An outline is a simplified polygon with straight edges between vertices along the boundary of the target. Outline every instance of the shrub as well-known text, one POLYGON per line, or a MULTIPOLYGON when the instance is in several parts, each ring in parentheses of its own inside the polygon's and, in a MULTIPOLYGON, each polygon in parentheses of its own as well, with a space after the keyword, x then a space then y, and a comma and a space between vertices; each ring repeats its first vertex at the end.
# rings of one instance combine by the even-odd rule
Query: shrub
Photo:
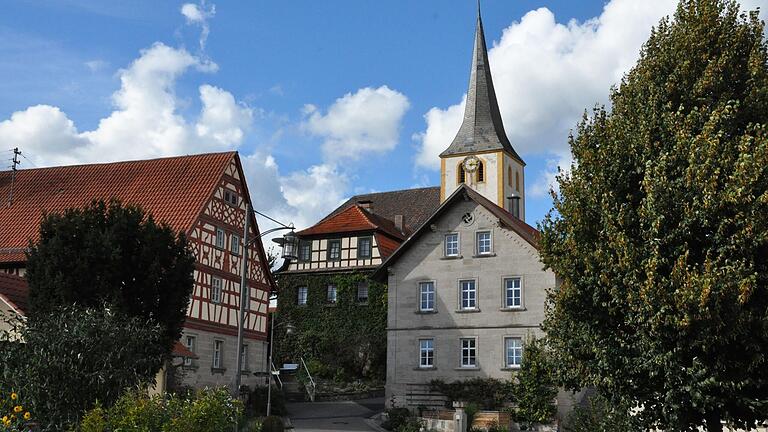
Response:
POLYGON ((636 419, 631 415, 628 407, 624 407, 612 403, 606 398, 600 395, 596 395, 589 398, 588 405, 575 407, 568 417, 565 423, 565 431, 570 432, 612 432, 616 431, 629 432, 637 432, 643 430, 639 425, 636 419))
POLYGON ((135 391, 124 394, 112 407, 105 409, 98 405, 84 415, 77 431, 82 432, 135 431, 191 432, 230 432, 235 422, 240 419, 242 407, 240 402, 231 398, 225 388, 216 390, 203 390, 187 398, 174 396, 163 397, 159 396, 150 397, 140 392, 135 391))
POLYGON ((262 432, 284 432, 284 426, 283 422, 281 418, 277 416, 269 416, 264 419, 262 426, 262 432))
POLYGON ((90 409, 99 401, 106 406, 114 404, 125 390, 154 380, 156 372, 161 365, 166 349, 161 343, 162 331, 160 325, 152 320, 127 316, 102 305, 97 308, 63 307, 48 316, 19 323, 13 332, 0 334, 0 388, 15 389, 25 397, 43 431, 61 431, 78 422, 85 410, 90 409), (16 332, 26 343, 11 342, 16 337, 16 332))
POLYGON ((418 432, 422 431, 425 424, 422 420, 412 416, 408 416, 404 421, 395 431, 398 432, 418 432))
POLYGON ((386 410, 387 418, 382 424, 385 429, 394 431, 398 431, 400 427, 406 423, 411 416, 412 418, 412 413, 406 408, 398 408, 394 407, 386 410))
POLYGON ((501 408, 507 403, 513 401, 514 386, 512 382, 489 378, 474 378, 472 379, 455 381, 451 383, 446 383, 440 380, 434 380, 430 382, 430 387, 432 391, 436 391, 441 393, 447 397, 447 407, 450 407, 451 403, 455 401, 462 401, 476 404, 481 409, 487 409, 491 410, 501 408))
POLYGON ((519 423, 529 426, 536 423, 544 424, 550 422, 557 410, 554 400, 557 395, 557 391, 550 354, 547 350, 544 340, 536 339, 530 339, 526 341, 521 368, 516 374, 517 382, 515 386, 515 394, 517 406, 513 412, 514 419, 519 423))

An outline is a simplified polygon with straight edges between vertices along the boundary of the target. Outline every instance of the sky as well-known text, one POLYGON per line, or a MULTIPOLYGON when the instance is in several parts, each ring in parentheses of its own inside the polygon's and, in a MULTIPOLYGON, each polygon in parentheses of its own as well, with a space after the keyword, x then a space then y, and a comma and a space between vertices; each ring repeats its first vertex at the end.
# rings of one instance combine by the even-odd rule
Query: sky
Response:
MULTIPOLYGON (((460 124, 468 81, 477 5, 475 0, 328 0, 252 1, 60 0, 8 0, 0 17, 0 164, 6 170, 14 146, 24 152, 20 168, 139 159, 217 151, 239 150, 255 209, 300 228, 311 225, 353 194, 439 185, 439 153, 449 145, 460 124)), ((571 165, 567 139, 585 110, 608 102, 609 91, 634 64, 654 24, 674 11, 676 0, 550 0, 482 0, 482 11, 492 72, 505 127, 511 143, 526 162, 526 221, 535 226, 551 207, 550 191, 558 168, 571 165)), ((740 0, 745 8, 764 6, 760 16, 765 20, 768 0, 740 0)), ((261 219, 262 230, 271 224, 261 219)))

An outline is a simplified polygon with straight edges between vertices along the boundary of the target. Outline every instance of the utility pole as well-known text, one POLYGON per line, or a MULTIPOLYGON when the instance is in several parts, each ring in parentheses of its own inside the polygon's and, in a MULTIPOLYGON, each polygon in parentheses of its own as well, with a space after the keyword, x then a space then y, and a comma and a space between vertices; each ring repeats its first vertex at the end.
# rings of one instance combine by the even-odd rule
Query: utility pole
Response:
POLYGON ((13 154, 14 154, 11 167, 12 171, 11 178, 11 182, 8 201, 8 207, 12 206, 13 198, 13 189, 16 175, 17 167, 20 163, 18 157, 22 154, 17 147, 13 149, 13 154))

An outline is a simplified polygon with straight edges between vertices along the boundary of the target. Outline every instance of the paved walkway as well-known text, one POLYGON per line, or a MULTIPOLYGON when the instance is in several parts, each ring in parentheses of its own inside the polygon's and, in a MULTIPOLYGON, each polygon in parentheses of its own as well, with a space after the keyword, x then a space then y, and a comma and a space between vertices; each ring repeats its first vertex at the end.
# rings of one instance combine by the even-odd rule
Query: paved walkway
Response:
POLYGON ((316 432, 337 431, 368 432, 377 430, 368 424, 367 419, 377 413, 383 411, 384 403, 383 398, 377 398, 354 401, 317 402, 287 403, 288 414, 296 432, 316 432))

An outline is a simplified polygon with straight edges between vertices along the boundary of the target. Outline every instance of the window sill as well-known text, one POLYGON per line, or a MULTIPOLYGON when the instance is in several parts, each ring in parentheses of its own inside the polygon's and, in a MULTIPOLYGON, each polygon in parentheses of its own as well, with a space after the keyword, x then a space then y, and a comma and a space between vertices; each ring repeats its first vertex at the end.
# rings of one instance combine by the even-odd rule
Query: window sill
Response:
POLYGON ((456 371, 477 371, 481 369, 477 366, 473 366, 471 367, 459 367, 453 369, 456 371))
POLYGON ((472 258, 487 258, 494 257, 498 256, 494 253, 488 253, 484 254, 477 254, 472 256, 472 258))
POLYGON ((463 259, 463 256, 459 255, 455 256, 444 256, 439 259, 441 260, 454 260, 463 259))
POLYGON ((226 368, 217 368, 211 367, 211 373, 214 374, 219 374, 224 375, 225 371, 226 373, 226 368))
POLYGON ((416 371, 434 371, 438 369, 434 366, 430 366, 428 367, 414 367, 413 370, 416 371))
POLYGON ((478 313, 482 311, 478 308, 473 308, 475 309, 460 309, 455 311, 455 313, 461 313, 459 314, 468 313, 478 313))
POLYGON ((435 310, 416 310, 414 313, 418 315, 426 315, 435 314, 438 312, 435 310))
POLYGON ((517 306, 515 307, 503 307, 499 309, 500 311, 505 312, 520 312, 528 310, 524 307, 517 306))
POLYGON ((193 364, 189 365, 182 365, 182 369, 185 370, 196 371, 198 370, 198 366, 193 364))
POLYGON ((504 371, 518 371, 522 368, 519 366, 514 366, 512 367, 503 367, 499 370, 504 371))

